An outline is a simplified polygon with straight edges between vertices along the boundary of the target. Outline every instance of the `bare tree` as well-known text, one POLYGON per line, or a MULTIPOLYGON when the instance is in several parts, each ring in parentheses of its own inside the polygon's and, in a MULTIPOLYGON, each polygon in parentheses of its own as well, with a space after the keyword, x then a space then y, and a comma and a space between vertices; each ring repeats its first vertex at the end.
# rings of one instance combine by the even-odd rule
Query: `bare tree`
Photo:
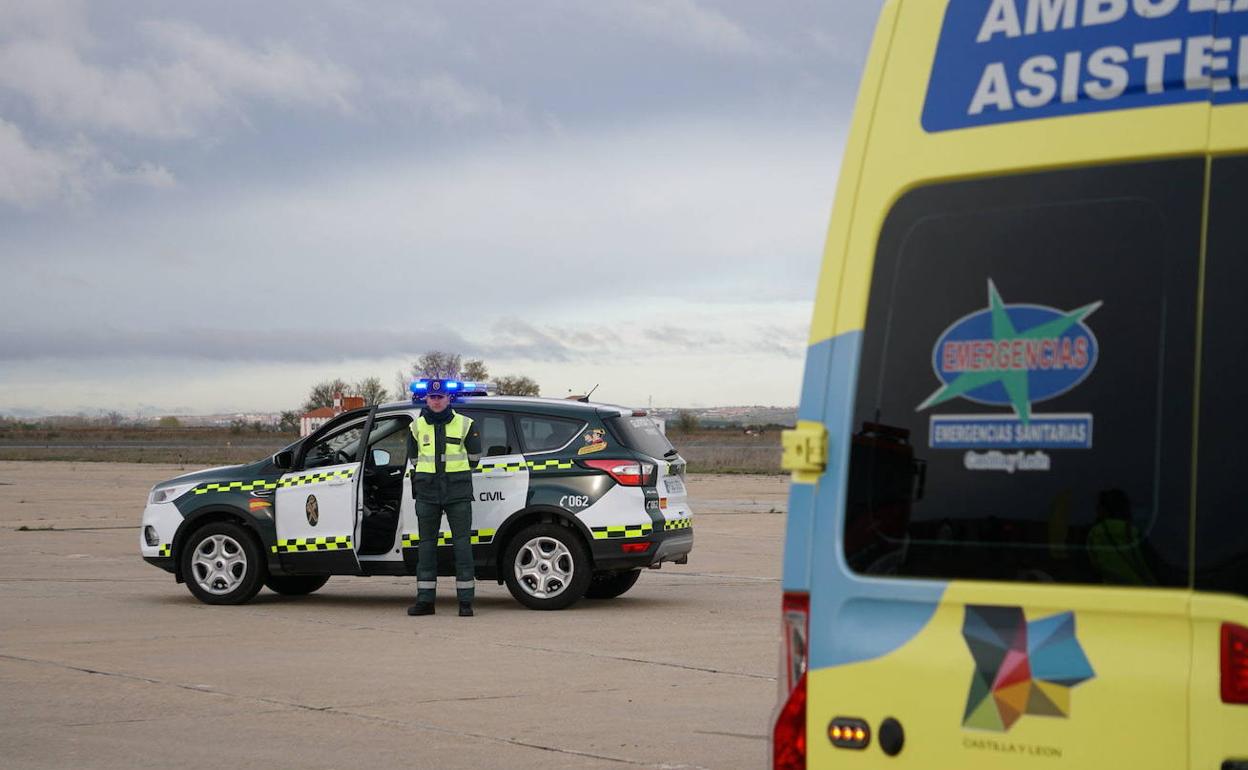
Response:
POLYGON ((699 428, 699 419, 693 412, 687 409, 682 409, 678 411, 676 425, 678 431, 685 434, 691 433, 699 428))
POLYGON ((282 411, 277 425, 278 431, 287 433, 296 432, 300 429, 300 414, 294 410, 282 411))
POLYGON ((425 377, 436 378, 456 378, 460 374, 462 362, 462 355, 437 350, 424 353, 412 366, 413 378, 425 377))
POLYGON ((396 401, 407 401, 410 397, 410 385, 412 378, 410 374, 402 371, 396 371, 395 376, 395 387, 393 395, 396 401))
POLYGON ((363 397, 367 406, 383 403, 388 400, 388 394, 383 386, 380 377, 368 377, 357 382, 352 389, 352 395, 363 397))
POLYGON ((488 370, 483 360, 477 359, 470 359, 464 363, 461 373, 463 379, 475 382, 483 382, 489 379, 488 370))
POLYGON ((303 408, 304 412, 323 407, 332 406, 335 393, 348 394, 352 387, 339 377, 334 379, 323 381, 313 386, 303 408))
POLYGON ((498 395, 530 396, 540 396, 540 387, 536 381, 526 376, 513 375, 515 376, 502 376, 495 379, 495 387, 498 395))

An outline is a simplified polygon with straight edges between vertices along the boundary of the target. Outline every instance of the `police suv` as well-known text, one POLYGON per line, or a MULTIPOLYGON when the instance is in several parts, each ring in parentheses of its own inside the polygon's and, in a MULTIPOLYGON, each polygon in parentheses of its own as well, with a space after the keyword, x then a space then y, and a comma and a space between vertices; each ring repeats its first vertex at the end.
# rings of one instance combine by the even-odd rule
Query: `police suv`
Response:
MULTIPOLYGON (((563 609, 583 597, 615 598, 633 587, 642 568, 673 562, 684 565, 693 543, 692 514, 687 502, 684 461, 647 413, 615 406, 544 398, 491 396, 473 383, 450 382, 447 387, 460 393, 453 408, 472 418, 482 437, 483 458, 473 473, 473 548, 478 578, 505 582, 515 599, 532 609, 563 609)), ((192 472, 155 485, 143 515, 140 543, 143 560, 174 574, 200 600, 213 605, 246 603, 264 586, 284 595, 303 595, 317 590, 333 575, 415 575, 419 536, 410 485, 411 458, 407 457, 409 426, 420 411, 419 383, 413 383, 413 400, 346 412, 302 440, 257 463, 192 472)), ((449 526, 443 517, 438 544, 439 575, 454 575, 449 526)))

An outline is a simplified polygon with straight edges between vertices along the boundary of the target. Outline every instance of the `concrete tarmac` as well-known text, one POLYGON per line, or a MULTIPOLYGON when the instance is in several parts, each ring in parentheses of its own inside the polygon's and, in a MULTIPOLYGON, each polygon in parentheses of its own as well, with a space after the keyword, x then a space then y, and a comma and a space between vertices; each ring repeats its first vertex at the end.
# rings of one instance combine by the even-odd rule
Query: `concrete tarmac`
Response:
POLYGON ((336 577, 311 597, 287 598, 264 590, 248 606, 208 607, 138 556, 138 520, 151 484, 192 469, 157 465, 0 462, 0 766, 7 768, 546 768, 757 768, 765 766, 769 717, 775 701, 779 636, 780 570, 787 478, 762 476, 691 476, 695 545, 688 565, 646 571, 632 591, 614 600, 582 602, 563 612, 533 612, 514 601, 504 586, 479 582, 476 618, 456 616, 452 578, 442 578, 437 615, 411 619, 403 613, 414 593, 414 578, 336 577))

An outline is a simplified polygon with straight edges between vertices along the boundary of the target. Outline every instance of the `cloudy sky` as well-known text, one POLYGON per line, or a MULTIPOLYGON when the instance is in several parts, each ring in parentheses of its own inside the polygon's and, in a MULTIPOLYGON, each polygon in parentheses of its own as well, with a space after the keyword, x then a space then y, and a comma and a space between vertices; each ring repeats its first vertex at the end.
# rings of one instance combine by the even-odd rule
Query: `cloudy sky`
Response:
POLYGON ((419 352, 438 347, 485 359, 493 374, 528 374, 551 396, 600 384, 596 397, 619 403, 677 406, 796 402, 815 277, 849 117, 878 5, 864 0, 795 1, 623 0, 422 3, 363 0, 197 3, 0 1, 0 413, 68 413, 94 409, 184 413, 293 408, 317 379, 379 375, 388 387, 419 352))

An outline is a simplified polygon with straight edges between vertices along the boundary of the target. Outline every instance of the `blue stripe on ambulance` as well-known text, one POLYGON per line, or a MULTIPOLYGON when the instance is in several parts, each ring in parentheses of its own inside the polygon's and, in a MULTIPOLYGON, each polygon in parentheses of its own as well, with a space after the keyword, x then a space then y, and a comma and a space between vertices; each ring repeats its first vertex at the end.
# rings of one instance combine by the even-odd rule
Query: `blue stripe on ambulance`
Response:
POLYGON ((841 534, 828 528, 844 529, 844 516, 834 515, 845 507, 850 442, 834 438, 853 435, 852 416, 863 333, 855 330, 809 346, 798 419, 823 422, 829 434, 827 466, 817 485, 791 484, 783 580, 784 590, 810 590, 811 598, 809 665, 813 668, 836 666, 879 657, 896 650, 918 634, 931 619, 948 583, 943 581, 882 581, 852 574, 845 565, 843 554, 838 550, 834 558, 812 559, 809 550, 812 543, 841 543, 841 534), (835 619, 837 633, 818 633, 815 626, 830 626, 835 619))

